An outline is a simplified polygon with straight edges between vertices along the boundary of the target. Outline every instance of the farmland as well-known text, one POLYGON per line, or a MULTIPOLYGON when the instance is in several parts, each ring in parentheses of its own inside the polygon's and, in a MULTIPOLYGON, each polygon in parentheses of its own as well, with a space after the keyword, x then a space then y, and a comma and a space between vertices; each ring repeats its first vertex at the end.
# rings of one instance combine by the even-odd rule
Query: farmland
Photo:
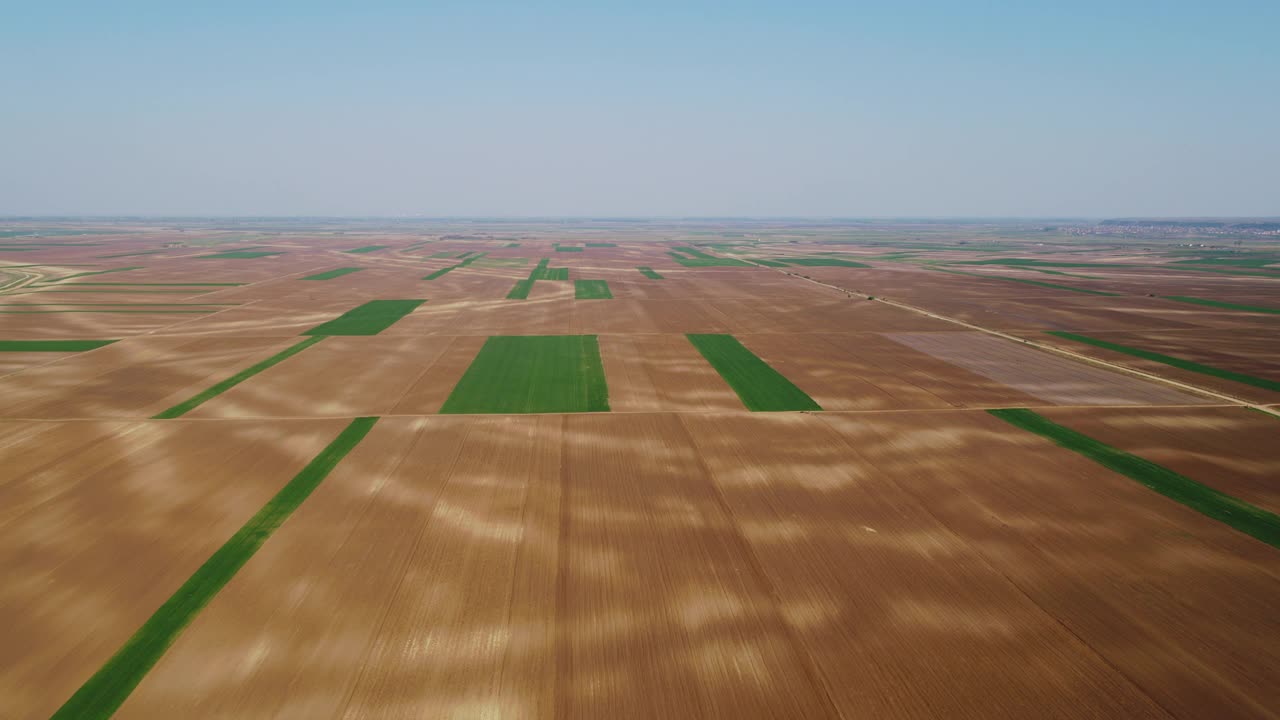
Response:
POLYGON ((1071 235, 1009 223, 737 221, 166 220, 0 222, 0 305, 0 623, 0 718, 337 717, 1271 718, 1280 716, 1280 485, 1280 241, 1216 247, 1071 235))

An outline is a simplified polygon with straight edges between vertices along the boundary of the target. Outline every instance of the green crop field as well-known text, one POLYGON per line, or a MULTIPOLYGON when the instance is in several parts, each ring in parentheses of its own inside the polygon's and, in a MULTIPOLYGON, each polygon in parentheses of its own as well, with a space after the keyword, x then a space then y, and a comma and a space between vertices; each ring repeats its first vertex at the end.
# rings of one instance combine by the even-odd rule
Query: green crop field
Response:
POLYGON ((649 279, 659 280, 664 279, 664 276, 658 273, 649 267, 638 267, 637 270, 649 279))
POLYGON ((589 242, 584 245, 590 248, 596 248, 617 247, 616 243, 602 242, 589 242))
POLYGON ((441 409, 441 413, 522 413, 609 412, 608 392, 596 335, 569 335, 564 336, 495 336, 488 339, 441 409))
POLYGON ((425 280, 434 280, 450 272, 459 266, 448 266, 443 268, 434 271, 421 279, 425 280))
POLYGON ((556 252, 583 252, 583 248, 576 246, 557 246, 555 249, 556 252))
POLYGON ((733 335, 721 334, 688 334, 689 340, 734 390, 748 409, 754 411, 781 411, 822 410, 820 406, 801 390, 744 346, 733 335))
POLYGON ((81 352, 98 348, 116 342, 116 340, 0 340, 0 352, 81 352))
POLYGON ((1141 358, 1189 371, 1273 391, 1280 392, 1280 382, 1268 379, 1213 367, 1192 361, 1146 350, 1123 345, 1079 334, 1062 331, 1046 331, 1050 335, 1141 358))
POLYGON ((345 253, 352 254, 365 254, 385 249, 390 246, 384 245, 370 245, 344 251, 345 253))
POLYGON ((590 299, 612 299, 613 297, 609 288, 606 280, 575 280, 575 299, 583 300, 590 299))
POLYGON ((1083 455, 1112 470, 1126 476, 1167 497, 1275 547, 1280 547, 1280 517, 1246 502, 1225 494, 1157 464, 1113 447, 1050 420, 1028 409, 1001 409, 987 411, 1019 428, 1041 435, 1058 445, 1083 455))
POLYGON ((304 335, 334 335, 361 336, 378 334, 427 301, 419 299, 405 300, 374 300, 365 303, 332 320, 306 331, 304 335))
POLYGON ((535 281, 526 279, 517 281, 512 289, 505 298, 507 299, 527 299, 535 281))
POLYGON ((318 281, 329 280, 362 270, 364 268, 346 267, 344 268, 339 268, 309 276, 302 278, 303 280, 318 281))

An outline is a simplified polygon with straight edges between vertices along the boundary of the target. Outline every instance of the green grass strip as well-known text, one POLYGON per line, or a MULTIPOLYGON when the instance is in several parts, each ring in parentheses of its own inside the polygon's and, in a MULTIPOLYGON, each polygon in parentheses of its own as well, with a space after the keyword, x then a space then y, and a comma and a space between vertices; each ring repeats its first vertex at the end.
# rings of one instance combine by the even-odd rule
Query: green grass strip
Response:
POLYGON ((91 350, 117 342, 117 340, 0 340, 0 352, 81 352, 91 350))
POLYGON ((527 299, 535 281, 534 280, 524 279, 516 282, 511 291, 507 294, 506 299, 527 299))
POLYGON ((555 247, 555 252, 583 252, 584 249, 582 247, 574 246, 559 246, 555 247))
POLYGON ((521 244, 517 242, 513 242, 504 246, 504 248, 508 248, 508 249, 521 247, 521 244))
POLYGON ((323 336, 308 338, 267 359, 260 362, 207 389, 183 402, 155 415, 152 419, 171 419, 179 417, 246 380, 295 355, 323 340, 323 336))
POLYGON ((284 254, 280 251, 229 251, 227 252, 217 253, 208 255, 198 256, 197 259, 251 259, 284 254))
POLYGON ((1121 295, 1115 293, 1084 289, 1040 281, 1002 276, 972 273, 941 268, 933 268, 937 271, 958 274, 972 277, 1007 281, 1054 289, 1062 290, 1085 294, 1116 297, 1121 295))
POLYGON ((442 407, 440 413, 532 413, 609 412, 607 386, 596 335, 565 335, 561 336, 495 336, 489 337, 442 407))
POLYGON ((448 266, 435 271, 422 278, 424 280, 434 280, 450 272, 459 266, 453 265, 455 266, 448 266))
POLYGON ((602 248, 617 247, 616 243, 602 242, 589 242, 584 245, 590 248, 602 248))
POLYGON ((370 245, 344 251, 343 252, 347 254, 361 254, 370 253, 388 248, 388 245, 370 245))
POLYGON ((750 411, 793 411, 822 409, 814 400, 730 335, 726 334, 688 334, 688 339, 727 382, 750 411))
POLYGON ((584 280, 580 279, 575 281, 575 299, 583 300, 596 299, 612 299, 613 297, 609 288, 606 280, 584 280))
POLYGON ((1280 516, 1223 493, 1162 466, 1108 445, 1081 433, 1056 423, 1030 410, 1024 409, 1000 409, 987 412, 1015 426, 1046 438, 1063 447, 1085 456, 1109 469, 1124 475, 1173 500, 1274 547, 1280 547, 1280 516))
POLYGON ((638 267, 637 270, 649 279, 659 280, 664 279, 664 276, 658 273, 649 267, 638 267))
POLYGON ((354 420, 209 558, 125 643, 53 716, 51 720, 99 720, 110 718, 193 620, 233 578, 267 540, 313 492, 347 454, 357 446, 378 420, 374 417, 361 417, 354 420))
POLYGON ((1046 331, 1050 335, 1157 362, 1188 371, 1232 381, 1273 391, 1280 392, 1280 382, 1205 365, 1196 362, 1141 349, 1118 344, 1099 339, 1064 331, 1046 331))
POLYGON ((378 334, 427 301, 420 299, 409 299, 405 300, 375 300, 367 302, 334 319, 302 333, 306 335, 330 335, 361 336, 378 334))
POLYGON ((1181 302, 1226 309, 1239 310, 1249 312, 1271 314, 1280 314, 1280 308, 1274 308, 1239 304, 1198 298, 1185 296, 1163 296, 1163 299, 1167 299, 1181 302))
POLYGON ((344 267, 331 270, 302 278, 303 280, 318 281, 331 280, 345 275, 363 270, 365 268, 351 267, 344 267))

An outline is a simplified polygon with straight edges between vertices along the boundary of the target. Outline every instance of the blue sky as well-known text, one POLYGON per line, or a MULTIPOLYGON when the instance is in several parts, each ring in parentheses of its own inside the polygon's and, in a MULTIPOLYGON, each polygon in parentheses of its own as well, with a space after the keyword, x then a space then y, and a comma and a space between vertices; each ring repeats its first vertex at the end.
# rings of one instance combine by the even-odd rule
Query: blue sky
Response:
POLYGON ((0 214, 655 215, 991 216, 1280 215, 1280 3, 1272 1, 1007 3, 922 0, 899 2, 406 2, 330 3, 0 2, 0 214))

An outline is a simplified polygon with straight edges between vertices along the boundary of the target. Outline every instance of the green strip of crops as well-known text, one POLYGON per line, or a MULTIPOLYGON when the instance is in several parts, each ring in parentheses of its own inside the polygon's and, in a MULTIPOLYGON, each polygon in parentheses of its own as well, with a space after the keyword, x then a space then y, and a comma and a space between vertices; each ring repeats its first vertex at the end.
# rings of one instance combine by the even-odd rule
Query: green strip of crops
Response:
POLYGON ((575 246, 559 246, 555 248, 555 252, 583 252, 583 248, 575 246))
POLYGON ((1083 455, 1112 470, 1126 476, 1167 497, 1274 547, 1280 547, 1280 516, 1223 493, 1164 467, 1113 447, 1050 420, 1028 409, 1000 409, 987 412, 1015 426, 1049 439, 1058 445, 1083 455))
POLYGON ((507 294, 506 299, 527 299, 535 281, 526 279, 522 280, 516 282, 511 291, 507 294))
POLYGON ((231 377, 214 385, 189 399, 156 415, 151 419, 170 419, 179 417, 246 380, 278 364, 323 340, 323 336, 308 338, 265 360, 237 373, 231 377))
POLYGON ((1280 308, 1276 308, 1257 306, 1239 304, 1184 296, 1162 296, 1166 299, 1187 303, 1219 308, 1237 310, 1256 313, 1273 314, 1280 314, 1280 308))
POLYGON ((390 246, 384 245, 371 245, 343 251, 348 254, 362 254, 374 252, 388 248, 390 246))
POLYGON ((649 267, 638 267, 637 270, 643 274, 646 278, 658 280, 664 279, 664 277, 649 267))
POLYGON ((302 278, 303 280, 320 281, 329 280, 363 270, 363 268, 353 267, 344 267, 320 273, 302 278))
POLYGON ((606 280, 575 280, 575 299, 581 300, 592 299, 612 299, 613 297, 609 288, 606 280))
POLYGON ((427 301, 420 299, 409 299, 405 300, 375 300, 367 302, 330 321, 302 333, 306 335, 328 335, 361 336, 378 334, 427 301))
POLYGON ((568 335, 563 336, 495 336, 488 339, 442 407, 440 412, 448 414, 484 413, 530 413, 609 412, 608 391, 596 335, 568 335))
POLYGON ((688 334, 688 339, 726 381, 750 411, 794 411, 822 409, 814 400, 730 335, 726 334, 688 334))
POLYGON ((434 280, 439 278, 457 268, 459 266, 448 266, 443 268, 434 271, 421 279, 425 280, 434 280))
POLYGON ((102 667, 81 686, 53 716, 53 720, 101 720, 111 717, 196 616, 232 579, 266 541, 314 491, 348 453, 356 447, 378 421, 373 417, 362 417, 354 420, 318 455, 211 556, 125 643, 102 667))
POLYGON ((586 242, 586 247, 602 248, 617 247, 616 243, 602 242, 586 242))
POLYGON ((1046 331, 1050 335, 1157 362, 1188 371, 1232 381, 1273 391, 1280 392, 1280 382, 1214 367, 1195 362, 1150 351, 1123 345, 1079 334, 1062 331, 1046 331))
POLYGON ((81 352, 91 350, 117 342, 117 340, 0 340, 0 352, 81 352))

